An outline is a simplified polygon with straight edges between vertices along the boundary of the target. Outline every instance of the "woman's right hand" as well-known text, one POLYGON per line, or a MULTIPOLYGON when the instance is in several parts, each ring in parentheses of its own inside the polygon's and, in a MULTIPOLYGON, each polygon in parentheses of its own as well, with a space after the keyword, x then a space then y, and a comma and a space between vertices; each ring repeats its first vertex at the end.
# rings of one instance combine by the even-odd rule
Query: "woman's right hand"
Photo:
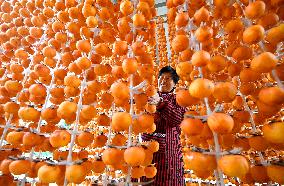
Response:
POLYGON ((148 102, 149 104, 158 105, 162 99, 157 92, 156 94, 148 99, 148 102))

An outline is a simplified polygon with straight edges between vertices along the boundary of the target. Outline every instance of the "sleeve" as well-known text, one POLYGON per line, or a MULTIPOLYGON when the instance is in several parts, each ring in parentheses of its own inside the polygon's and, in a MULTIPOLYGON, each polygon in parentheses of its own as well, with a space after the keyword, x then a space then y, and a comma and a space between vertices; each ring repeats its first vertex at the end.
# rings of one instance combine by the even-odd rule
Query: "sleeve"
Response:
POLYGON ((170 127, 174 127, 179 126, 181 122, 183 119, 184 113, 186 112, 186 108, 184 107, 179 106, 176 102, 176 98, 174 94, 173 95, 164 100, 163 104, 164 103, 165 104, 163 107, 160 111, 160 117, 161 117, 168 121, 167 123, 168 123, 170 127))

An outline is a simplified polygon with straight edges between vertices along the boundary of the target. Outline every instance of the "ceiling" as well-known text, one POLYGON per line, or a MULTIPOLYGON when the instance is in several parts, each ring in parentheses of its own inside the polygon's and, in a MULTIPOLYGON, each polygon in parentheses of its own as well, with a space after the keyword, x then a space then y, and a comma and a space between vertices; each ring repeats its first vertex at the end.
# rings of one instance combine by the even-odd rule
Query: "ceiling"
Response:
POLYGON ((167 0, 155 0, 155 6, 157 10, 157 15, 160 16, 166 17, 167 12, 166 1, 167 0))

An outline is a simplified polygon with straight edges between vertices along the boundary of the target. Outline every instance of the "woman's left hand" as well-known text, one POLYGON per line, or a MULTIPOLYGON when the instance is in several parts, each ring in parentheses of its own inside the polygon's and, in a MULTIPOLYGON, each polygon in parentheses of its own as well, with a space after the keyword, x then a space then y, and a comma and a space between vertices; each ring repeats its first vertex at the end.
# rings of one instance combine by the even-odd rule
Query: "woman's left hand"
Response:
POLYGON ((158 105, 162 99, 161 98, 157 92, 156 94, 148 99, 148 103, 155 105, 158 105))

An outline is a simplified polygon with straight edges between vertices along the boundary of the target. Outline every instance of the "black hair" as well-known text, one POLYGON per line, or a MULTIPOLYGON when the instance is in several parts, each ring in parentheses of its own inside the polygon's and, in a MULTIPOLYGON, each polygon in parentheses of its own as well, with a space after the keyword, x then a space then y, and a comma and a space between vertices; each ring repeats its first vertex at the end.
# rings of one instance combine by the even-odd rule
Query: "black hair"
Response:
POLYGON ((166 66, 162 68, 159 72, 159 77, 164 73, 170 73, 173 80, 175 84, 179 81, 179 77, 178 74, 177 74, 175 69, 174 69, 170 66, 166 66))

